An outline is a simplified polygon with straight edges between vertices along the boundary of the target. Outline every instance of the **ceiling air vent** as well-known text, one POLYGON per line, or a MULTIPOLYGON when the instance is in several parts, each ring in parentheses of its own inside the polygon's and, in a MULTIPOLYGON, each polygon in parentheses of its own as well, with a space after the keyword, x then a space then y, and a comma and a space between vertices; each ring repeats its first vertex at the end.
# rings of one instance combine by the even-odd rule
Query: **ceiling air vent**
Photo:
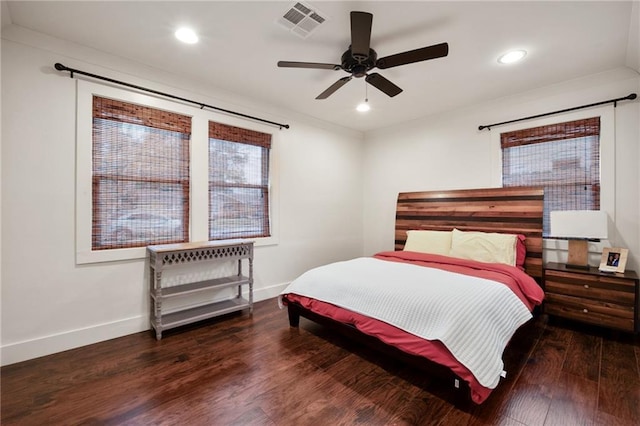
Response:
POLYGON ((281 17, 278 19, 278 23, 295 34, 302 38, 306 38, 321 24, 326 21, 326 17, 322 16, 321 13, 314 9, 309 5, 297 2, 281 17))

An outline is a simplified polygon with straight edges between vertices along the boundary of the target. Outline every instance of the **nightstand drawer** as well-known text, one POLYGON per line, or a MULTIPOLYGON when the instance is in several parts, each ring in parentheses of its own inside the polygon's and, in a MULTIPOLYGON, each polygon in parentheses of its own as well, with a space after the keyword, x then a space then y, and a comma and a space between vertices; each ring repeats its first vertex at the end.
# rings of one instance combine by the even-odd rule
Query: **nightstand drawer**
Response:
POLYGON ((579 275, 570 272, 552 271, 546 271, 545 278, 545 290, 547 294, 551 293, 560 294, 589 299, 595 299, 599 301, 610 302, 615 304, 633 307, 635 303, 635 281, 621 278, 590 275, 579 275))
POLYGON ((603 326, 615 328, 634 332, 634 318, 635 312, 633 304, 629 305, 623 305, 597 300, 552 293, 546 293, 545 311, 546 313, 603 326))
POLYGON ((545 264, 544 275, 545 300, 543 304, 544 312, 551 315, 631 332, 640 332, 640 306, 639 301, 640 281, 637 274, 633 271, 625 271, 624 273, 606 274, 593 267, 586 270, 568 268, 563 264, 551 262, 545 264))

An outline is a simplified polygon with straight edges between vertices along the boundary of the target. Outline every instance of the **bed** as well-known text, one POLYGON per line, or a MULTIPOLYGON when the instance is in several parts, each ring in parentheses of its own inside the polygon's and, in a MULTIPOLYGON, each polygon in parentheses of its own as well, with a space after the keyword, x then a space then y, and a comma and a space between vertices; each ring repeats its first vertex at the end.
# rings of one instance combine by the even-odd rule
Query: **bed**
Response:
POLYGON ((300 316, 325 325, 434 374, 452 375, 456 384, 465 383, 472 401, 479 404, 486 400, 504 375, 503 352, 518 329, 532 318, 532 312, 542 301, 544 294, 539 284, 542 276, 542 238, 543 190, 536 188, 491 188, 482 189, 399 193, 397 201, 394 250, 381 252, 374 255, 330 264, 309 270, 292 282, 280 295, 281 304, 287 307, 290 326, 298 328, 300 316))

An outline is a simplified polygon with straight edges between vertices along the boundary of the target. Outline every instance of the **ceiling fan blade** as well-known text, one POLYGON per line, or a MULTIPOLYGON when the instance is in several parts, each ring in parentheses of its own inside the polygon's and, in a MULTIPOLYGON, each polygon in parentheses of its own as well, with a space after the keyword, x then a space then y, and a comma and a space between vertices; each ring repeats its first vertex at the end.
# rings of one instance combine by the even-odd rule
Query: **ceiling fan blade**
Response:
POLYGON ((366 82, 370 84, 383 92, 389 96, 393 97, 397 95, 403 91, 403 90, 387 79, 381 75, 377 73, 371 73, 365 78, 366 82))
POLYGON ((278 67, 299 68, 320 69, 336 70, 340 70, 341 66, 336 64, 320 63, 301 62, 285 61, 279 61, 277 64, 278 67))
POLYGON ((372 29, 372 21, 373 15, 370 13, 353 11, 350 13, 351 21, 351 46, 352 56, 357 60, 361 62, 369 57, 371 33, 372 29))
POLYGON ((348 76, 340 79, 333 84, 323 92, 314 99, 325 99, 327 98, 336 91, 352 79, 352 76, 348 76))
POLYGON ((441 43, 436 45, 421 48, 396 54, 378 59, 375 66, 380 69, 385 69, 402 65, 428 60, 448 56, 448 43, 441 43))

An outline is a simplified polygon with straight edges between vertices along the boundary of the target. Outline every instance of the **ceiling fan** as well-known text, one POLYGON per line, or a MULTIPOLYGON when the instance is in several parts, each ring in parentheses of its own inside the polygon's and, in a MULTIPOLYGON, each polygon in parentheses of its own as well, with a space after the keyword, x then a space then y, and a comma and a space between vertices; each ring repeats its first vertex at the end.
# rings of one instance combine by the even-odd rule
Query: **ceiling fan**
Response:
POLYGON ((448 56, 448 43, 443 43, 403 52, 377 59, 377 53, 370 47, 370 43, 373 14, 365 12, 353 11, 350 14, 351 22, 351 45, 342 55, 340 65, 336 64, 286 61, 278 61, 278 67, 293 68, 302 68, 336 70, 343 70, 352 75, 340 79, 315 98, 318 99, 326 99, 354 77, 358 78, 365 77, 365 81, 391 97, 397 96, 403 90, 378 73, 368 73, 374 68, 385 69, 407 64, 448 56))

